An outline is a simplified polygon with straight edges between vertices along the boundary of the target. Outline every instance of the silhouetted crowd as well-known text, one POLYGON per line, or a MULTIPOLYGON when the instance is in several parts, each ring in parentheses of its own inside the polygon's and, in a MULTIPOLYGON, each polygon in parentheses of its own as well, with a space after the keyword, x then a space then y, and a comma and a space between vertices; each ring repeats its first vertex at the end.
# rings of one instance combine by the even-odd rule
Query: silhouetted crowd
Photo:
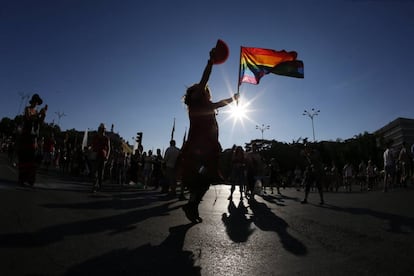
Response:
MULTIPOLYGON (((318 180, 324 192, 351 192, 355 190, 360 191, 387 190, 395 188, 403 188, 412 183, 414 147, 410 148, 404 143, 400 148, 388 148, 389 153, 385 157, 383 167, 378 166, 370 160, 361 160, 359 164, 347 163, 340 168, 334 163, 328 165, 323 163, 318 180)), ((180 149, 176 147, 174 141, 171 150, 166 149, 164 155, 159 148, 154 155, 151 150, 145 151, 141 145, 133 153, 127 152, 121 147, 112 149, 104 168, 103 177, 104 183, 121 185, 146 189, 159 189, 163 193, 182 197, 180 180, 177 176, 176 166, 180 149)), ((280 171, 280 164, 273 158, 267 160, 254 148, 247 152, 240 146, 234 146, 232 150, 231 171, 227 172, 225 182, 231 185, 231 197, 237 186, 241 195, 281 192, 279 190, 290 187, 303 191, 306 187, 306 178, 313 164, 303 167, 297 165, 294 170, 280 171)), ((78 177, 83 180, 93 178, 93 160, 91 146, 82 149, 82 144, 74 145, 65 141, 60 146, 52 136, 39 139, 35 154, 37 165, 45 171, 53 171, 63 176, 78 177)), ((18 159, 16 148, 16 141, 9 137, 0 137, 1 152, 7 153, 9 161, 13 166, 17 167, 18 159)), ((314 191, 317 183, 312 183, 309 188, 314 191)))

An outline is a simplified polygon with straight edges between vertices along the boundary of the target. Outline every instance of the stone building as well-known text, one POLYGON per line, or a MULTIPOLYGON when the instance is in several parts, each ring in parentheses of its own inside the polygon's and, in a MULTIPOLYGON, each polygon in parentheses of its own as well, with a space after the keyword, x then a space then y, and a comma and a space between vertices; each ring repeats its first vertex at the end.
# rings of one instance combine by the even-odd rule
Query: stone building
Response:
POLYGON ((393 147, 400 148, 404 141, 410 148, 414 143, 414 119, 404 118, 399 117, 381 128, 373 133, 378 137, 377 142, 379 145, 383 145, 385 141, 393 140, 393 147))

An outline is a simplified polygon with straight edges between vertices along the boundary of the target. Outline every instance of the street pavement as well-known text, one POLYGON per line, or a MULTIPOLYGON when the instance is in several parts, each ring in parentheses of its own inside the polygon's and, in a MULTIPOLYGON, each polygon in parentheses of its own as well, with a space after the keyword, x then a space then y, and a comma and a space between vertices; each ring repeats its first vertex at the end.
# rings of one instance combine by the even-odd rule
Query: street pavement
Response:
POLYGON ((204 218, 202 223, 192 224, 186 219, 181 208, 186 202, 166 196, 155 190, 146 190, 107 184, 102 192, 92 193, 90 184, 85 179, 64 177, 55 171, 39 173, 38 182, 33 189, 16 187, 17 171, 8 163, 4 155, 0 153, 0 275, 271 275, 414 275, 413 261, 414 251, 414 189, 412 185, 405 189, 400 188, 384 193, 380 191, 360 192, 354 187, 353 192, 330 192, 325 194, 326 205, 319 205, 318 192, 311 192, 308 204, 300 204, 304 193, 293 188, 281 189, 281 195, 273 194, 269 190, 262 196, 256 195, 254 200, 241 200, 237 189, 232 200, 228 200, 230 187, 224 184, 211 186, 200 207, 200 215, 204 218))

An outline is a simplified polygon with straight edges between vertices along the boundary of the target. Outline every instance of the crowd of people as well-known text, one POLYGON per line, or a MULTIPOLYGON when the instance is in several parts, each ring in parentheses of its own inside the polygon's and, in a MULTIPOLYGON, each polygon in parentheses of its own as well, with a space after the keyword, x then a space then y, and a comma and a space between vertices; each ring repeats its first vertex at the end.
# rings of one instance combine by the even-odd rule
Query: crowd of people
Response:
POLYGON ((245 152, 241 146, 233 146, 233 162, 232 171, 229 181, 231 184, 229 200, 231 199, 237 185, 240 187, 240 193, 241 197, 248 196, 251 191, 258 193, 274 192, 281 193, 281 188, 292 187, 298 191, 305 190, 305 196, 302 203, 307 203, 307 198, 310 191, 316 188, 320 196, 320 204, 324 203, 323 192, 351 192, 355 189, 362 192, 367 192, 376 190, 380 190, 386 192, 391 189, 407 187, 414 179, 414 145, 410 150, 404 142, 400 148, 391 148, 392 141, 387 143, 383 155, 384 167, 377 167, 371 160, 361 160, 357 165, 347 161, 342 167, 338 167, 334 162, 329 166, 322 163, 317 151, 305 145, 303 155, 306 165, 302 167, 298 165, 293 170, 281 171, 278 162, 273 158, 267 161, 255 152, 255 146, 251 152, 245 152))
POLYGON ((218 125, 216 119, 216 110, 238 100, 239 95, 216 102, 211 102, 211 93, 207 84, 214 64, 217 64, 217 49, 213 47, 200 81, 187 89, 184 100, 187 106, 190 125, 188 138, 180 150, 172 138, 164 154, 157 148, 155 155, 151 150, 145 151, 140 143, 134 153, 125 153, 121 147, 114 147, 106 133, 105 125, 101 123, 90 145, 86 146, 70 143, 66 139, 62 145, 57 145, 53 134, 48 137, 39 137, 39 130, 45 118, 48 106, 37 109, 43 102, 38 93, 33 96, 25 110, 23 124, 15 141, 7 141, 7 147, 10 161, 18 167, 18 185, 34 185, 36 180, 36 170, 41 165, 48 171, 50 167, 57 168, 62 174, 81 175, 91 180, 93 193, 101 190, 106 183, 139 186, 145 189, 158 189, 169 196, 178 197, 184 200, 184 191, 188 190, 189 196, 188 201, 183 210, 187 218, 194 223, 202 222, 197 208, 212 183, 230 183, 230 194, 228 199, 231 200, 238 185, 241 199, 246 198, 253 201, 255 194, 265 193, 270 190, 281 194, 281 189, 290 186, 299 190, 304 189, 304 197, 301 203, 306 204, 311 190, 317 188, 321 204, 325 203, 324 192, 343 190, 349 192, 356 186, 362 191, 381 189, 385 192, 398 186, 406 187, 413 175, 413 150, 408 150, 406 143, 397 151, 391 148, 392 143, 387 143, 387 147, 383 154, 384 168, 377 168, 371 160, 362 160, 358 166, 347 162, 341 169, 332 163, 330 167, 322 163, 319 153, 308 144, 304 145, 303 156, 306 166, 298 166, 292 171, 282 172, 276 158, 265 161, 254 143, 247 153, 240 144, 232 147, 231 170, 226 180, 220 170, 219 161, 222 151, 218 138, 218 125), (181 193, 176 192, 178 186, 181 193))

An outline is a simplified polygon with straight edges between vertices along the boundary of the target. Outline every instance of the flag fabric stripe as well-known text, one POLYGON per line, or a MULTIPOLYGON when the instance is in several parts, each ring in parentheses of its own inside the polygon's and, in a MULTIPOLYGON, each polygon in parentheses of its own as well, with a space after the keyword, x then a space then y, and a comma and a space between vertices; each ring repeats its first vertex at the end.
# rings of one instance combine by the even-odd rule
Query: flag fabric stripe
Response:
POLYGON ((296 60, 297 54, 295 51, 288 52, 284 50, 278 51, 269 49, 246 47, 241 47, 240 68, 239 85, 244 82, 254 84, 258 84, 260 80, 265 74, 272 73, 287 76, 303 78, 303 62, 296 60))
POLYGON ((277 65, 269 71, 275 74, 299 78, 303 78, 304 76, 304 69, 303 62, 299 60, 295 60, 293 61, 289 61, 283 62, 277 65))

